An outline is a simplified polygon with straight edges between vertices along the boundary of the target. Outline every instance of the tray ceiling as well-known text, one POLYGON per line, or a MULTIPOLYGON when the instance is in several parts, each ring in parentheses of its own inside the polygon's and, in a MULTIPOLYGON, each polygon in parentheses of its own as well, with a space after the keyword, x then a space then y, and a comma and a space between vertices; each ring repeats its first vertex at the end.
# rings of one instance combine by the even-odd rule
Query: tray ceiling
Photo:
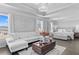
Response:
MULTIPOLYGON (((20 10, 24 11, 36 14, 40 14, 39 8, 42 6, 40 5, 44 3, 39 4, 41 3, 35 4, 37 3, 33 4, 35 3, 7 3, 7 5, 9 5, 18 9, 22 9, 20 10)), ((60 10, 61 9, 66 8, 72 5, 71 3, 47 3, 44 5, 48 8, 47 13, 47 15, 49 15, 60 10)))
POLYGON ((79 14, 78 10, 79 12, 79 4, 77 3, 49 3, 43 4, 49 9, 46 11, 46 15, 44 16, 42 16, 42 14, 39 10, 39 8, 42 6, 40 5, 44 3, 7 3, 4 5, 10 6, 10 7, 21 11, 25 13, 25 14, 28 13, 32 14, 33 15, 44 17, 50 17, 57 20, 60 19, 64 19, 65 17, 65 19, 74 17, 72 18, 74 19, 75 17, 76 19, 79 14))

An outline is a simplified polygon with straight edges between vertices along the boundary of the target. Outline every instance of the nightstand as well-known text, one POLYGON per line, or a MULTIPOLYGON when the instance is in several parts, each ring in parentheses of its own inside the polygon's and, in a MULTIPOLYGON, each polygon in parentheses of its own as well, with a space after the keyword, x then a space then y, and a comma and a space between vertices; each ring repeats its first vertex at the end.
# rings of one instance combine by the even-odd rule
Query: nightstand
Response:
POLYGON ((77 33, 74 33, 74 38, 79 38, 79 32, 75 32, 77 33))

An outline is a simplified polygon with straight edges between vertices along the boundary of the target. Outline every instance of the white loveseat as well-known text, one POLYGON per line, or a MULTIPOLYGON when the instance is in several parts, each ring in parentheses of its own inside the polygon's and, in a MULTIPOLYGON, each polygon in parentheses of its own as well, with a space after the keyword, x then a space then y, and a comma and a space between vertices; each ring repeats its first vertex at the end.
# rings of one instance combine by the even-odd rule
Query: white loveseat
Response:
POLYGON ((11 38, 7 38, 6 41, 9 48, 11 52, 14 52, 28 47, 28 43, 30 43, 35 41, 42 40, 40 39, 44 38, 35 32, 22 32, 18 33, 14 33, 10 34, 11 36, 11 38))

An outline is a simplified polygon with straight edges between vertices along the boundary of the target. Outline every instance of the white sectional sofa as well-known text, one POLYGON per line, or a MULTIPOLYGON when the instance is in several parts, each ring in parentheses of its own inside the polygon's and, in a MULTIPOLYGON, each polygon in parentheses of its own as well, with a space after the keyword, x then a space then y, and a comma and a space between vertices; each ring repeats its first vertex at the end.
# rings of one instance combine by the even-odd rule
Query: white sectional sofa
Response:
POLYGON ((10 34, 11 36, 11 38, 7 38, 7 40, 6 38, 7 44, 11 52, 14 52, 28 47, 28 43, 30 43, 35 41, 42 40, 40 39, 44 38, 35 32, 21 32, 19 33, 14 33, 10 34))
POLYGON ((14 38, 7 38, 6 41, 9 49, 11 53, 13 53, 17 51, 28 47, 28 45, 27 41, 21 40, 20 39, 16 40, 11 40, 14 38))
POLYGON ((21 39, 27 41, 29 43, 40 40, 42 37, 42 36, 35 32, 19 32, 21 33, 17 33, 13 34, 14 39, 16 40, 17 39, 21 39))

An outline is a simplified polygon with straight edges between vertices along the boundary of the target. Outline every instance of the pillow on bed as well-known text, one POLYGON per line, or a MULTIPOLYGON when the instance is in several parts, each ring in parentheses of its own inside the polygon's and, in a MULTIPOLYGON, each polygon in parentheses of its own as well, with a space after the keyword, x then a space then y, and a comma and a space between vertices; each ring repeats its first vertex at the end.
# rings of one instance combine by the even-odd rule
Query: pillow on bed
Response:
POLYGON ((71 29, 66 30, 69 32, 73 32, 73 30, 71 29))
POLYGON ((58 32, 67 32, 66 29, 58 29, 58 32))
POLYGON ((67 32, 66 29, 63 29, 63 32, 67 32))
POLYGON ((58 29, 58 32, 63 32, 63 29, 58 29))

